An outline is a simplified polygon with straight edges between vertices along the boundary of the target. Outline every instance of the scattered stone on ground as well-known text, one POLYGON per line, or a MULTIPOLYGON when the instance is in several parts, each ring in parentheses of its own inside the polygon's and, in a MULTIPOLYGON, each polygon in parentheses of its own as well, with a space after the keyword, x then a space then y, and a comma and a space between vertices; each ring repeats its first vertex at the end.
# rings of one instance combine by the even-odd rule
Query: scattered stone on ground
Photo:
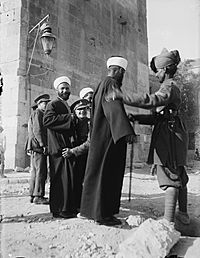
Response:
MULTIPOLYGON (((119 247, 131 234, 150 218, 156 220, 164 215, 164 192, 158 187, 158 183, 155 176, 149 174, 150 169, 147 165, 139 169, 134 168, 132 176, 131 199, 129 202, 129 168, 127 168, 123 183, 120 213, 116 216, 122 220, 122 226, 110 227, 97 225, 92 221, 82 220, 78 218, 68 219, 53 219, 49 211, 48 205, 36 205, 29 202, 28 192, 29 186, 28 182, 30 174, 26 172, 17 172, 12 171, 6 173, 7 178, 0 180, 0 192, 1 196, 0 203, 0 207, 1 253, 3 258, 14 258, 18 257, 31 258, 115 258, 119 251, 119 247)), ((189 179, 188 188, 188 211, 191 218, 191 225, 185 226, 176 221, 175 227, 182 235, 179 241, 172 249, 170 254, 179 254, 179 257, 190 258, 199 258, 200 248, 200 177, 199 168, 200 161, 190 166, 188 170, 189 179)), ((46 184, 46 195, 48 197, 49 183, 46 184)))
POLYGON ((178 241, 180 237, 180 232, 176 231, 173 224, 164 219, 160 220, 147 219, 135 230, 133 232, 124 242, 119 245, 119 252, 115 258, 131 258, 135 257, 140 258, 157 258, 164 257, 168 255, 171 249, 178 241))

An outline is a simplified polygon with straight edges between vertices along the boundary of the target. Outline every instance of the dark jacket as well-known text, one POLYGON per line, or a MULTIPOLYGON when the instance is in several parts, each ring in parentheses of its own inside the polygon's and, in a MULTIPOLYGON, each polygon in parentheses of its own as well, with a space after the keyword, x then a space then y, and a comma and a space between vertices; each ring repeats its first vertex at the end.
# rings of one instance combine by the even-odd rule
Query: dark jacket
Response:
POLYGON ((43 121, 44 112, 41 110, 37 108, 31 115, 28 122, 28 137, 26 149, 27 151, 31 150, 39 153, 43 153, 43 147, 46 147, 47 145, 47 130, 44 126, 43 121))
POLYGON ((72 135, 73 136, 74 132, 70 108, 69 108, 67 103, 63 101, 59 98, 49 102, 47 105, 45 112, 43 122, 44 120, 44 125, 47 129, 48 137, 48 150, 49 154, 53 155, 58 154, 62 157, 62 149, 67 147, 71 148, 72 147, 71 140, 72 135))

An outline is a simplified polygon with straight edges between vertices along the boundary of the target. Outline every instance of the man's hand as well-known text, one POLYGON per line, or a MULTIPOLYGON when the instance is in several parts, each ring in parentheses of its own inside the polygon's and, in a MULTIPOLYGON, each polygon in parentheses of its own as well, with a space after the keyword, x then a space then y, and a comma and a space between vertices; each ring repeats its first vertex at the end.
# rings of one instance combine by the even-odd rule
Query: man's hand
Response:
POLYGON ((105 97, 106 101, 108 102, 113 101, 117 99, 121 99, 123 98, 123 94, 120 90, 113 87, 111 92, 108 93, 105 97))
POLYGON ((125 137, 125 141, 130 144, 138 142, 137 141, 137 135, 128 135, 125 137))
POLYGON ((68 158, 72 156, 73 154, 72 150, 69 148, 64 148, 62 151, 62 155, 64 158, 68 158))
POLYGON ((47 147, 43 147, 43 154, 46 155, 48 154, 48 150, 47 147))

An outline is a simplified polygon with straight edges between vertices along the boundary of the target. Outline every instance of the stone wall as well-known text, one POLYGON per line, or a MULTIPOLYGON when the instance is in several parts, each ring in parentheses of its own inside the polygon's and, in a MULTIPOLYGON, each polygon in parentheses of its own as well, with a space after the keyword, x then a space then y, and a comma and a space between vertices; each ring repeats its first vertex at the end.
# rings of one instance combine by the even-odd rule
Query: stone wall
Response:
MULTIPOLYGON (((0 41, 0 66, 4 81, 3 92, 2 97, 1 95, 2 107, 1 113, 2 119, 2 123, 5 130, 4 131, 7 136, 7 143, 6 160, 7 166, 12 167, 15 165, 15 158, 17 147, 18 126, 18 122, 22 114, 18 113, 19 93, 19 78, 17 72, 19 66, 20 52, 19 54, 20 36, 20 15, 21 5, 20 1, 12 0, 5 0, 0 2, 0 30, 1 34, 0 41), (7 161, 9 156, 9 162, 7 161)), ((21 134, 26 134, 22 127, 21 134)))
MULTIPOLYGON (((7 155, 7 167, 19 166, 24 167, 27 165, 27 158, 24 152, 23 148, 27 132, 27 121, 30 114, 30 107, 33 100, 38 94, 46 92, 50 94, 53 99, 55 95, 52 84, 54 79, 58 76, 62 75, 66 75, 70 77, 72 81, 72 94, 70 103, 77 99, 80 89, 87 86, 95 88, 106 72, 106 61, 109 56, 114 55, 121 55, 127 58, 129 63, 124 82, 124 90, 131 92, 141 92, 148 91, 149 87, 148 55, 147 38, 146 11, 146 0, 61 0, 57 1, 53 0, 37 0, 33 1, 27 0, 1 0, 1 21, 0 25, 4 36, 1 40, 0 63, 3 74, 5 78, 5 83, 2 108, 3 123, 9 136, 7 155), (52 28, 52 32, 57 36, 56 44, 50 56, 45 56, 39 40, 37 41, 31 64, 29 74, 27 71, 32 50, 37 31, 36 29, 29 34, 28 31, 48 14, 50 14, 49 22, 52 28), (9 51, 5 51, 9 46, 9 51)), ((145 138, 144 127, 140 137, 145 138)), ((129 109, 129 111, 138 112, 138 109, 129 109)))

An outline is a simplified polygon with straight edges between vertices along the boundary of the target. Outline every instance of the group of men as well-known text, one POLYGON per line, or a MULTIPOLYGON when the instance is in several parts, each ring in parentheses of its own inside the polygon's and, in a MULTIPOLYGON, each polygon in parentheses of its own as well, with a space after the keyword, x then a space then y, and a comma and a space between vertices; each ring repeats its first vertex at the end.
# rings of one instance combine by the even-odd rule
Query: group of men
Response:
POLYGON ((156 164, 159 184, 166 193, 164 218, 170 222, 174 221, 177 198, 179 203, 179 218, 184 224, 189 224, 189 217, 187 211, 187 190, 186 186, 188 178, 184 168, 186 160, 187 144, 187 134, 184 126, 178 115, 178 109, 180 105, 180 91, 173 80, 173 76, 176 71, 180 59, 178 51, 170 51, 165 50, 160 54, 152 59, 151 67, 162 84, 159 90, 154 94, 124 94, 121 89, 123 79, 128 63, 126 59, 120 56, 110 57, 107 61, 108 74, 99 84, 94 91, 86 88, 81 91, 81 98, 70 107, 67 102, 73 86, 69 77, 61 76, 54 81, 54 85, 57 95, 56 99, 50 101, 50 96, 46 94, 35 98, 36 110, 29 120, 29 138, 32 146, 26 149, 31 151, 32 169, 32 181, 30 189, 31 202, 47 204, 48 200, 44 199, 44 187, 47 171, 47 165, 46 161, 47 153, 49 158, 50 190, 49 197, 50 211, 54 217, 69 218, 77 216, 83 219, 94 220, 97 224, 110 226, 121 224, 121 221, 114 216, 119 213, 121 193, 125 168, 127 143, 133 143, 135 139, 135 134, 130 122, 137 120, 142 124, 150 124, 154 126, 148 161, 152 164, 156 164), (155 115, 133 115, 128 117, 123 104, 149 109, 155 107, 159 108, 155 115), (42 179, 37 187, 37 177, 42 179), (30 139, 34 133, 35 142, 30 139), (42 164, 38 169, 37 161, 42 164), (39 132, 44 135, 37 138, 39 132), (181 145, 181 151, 177 151, 181 145))

